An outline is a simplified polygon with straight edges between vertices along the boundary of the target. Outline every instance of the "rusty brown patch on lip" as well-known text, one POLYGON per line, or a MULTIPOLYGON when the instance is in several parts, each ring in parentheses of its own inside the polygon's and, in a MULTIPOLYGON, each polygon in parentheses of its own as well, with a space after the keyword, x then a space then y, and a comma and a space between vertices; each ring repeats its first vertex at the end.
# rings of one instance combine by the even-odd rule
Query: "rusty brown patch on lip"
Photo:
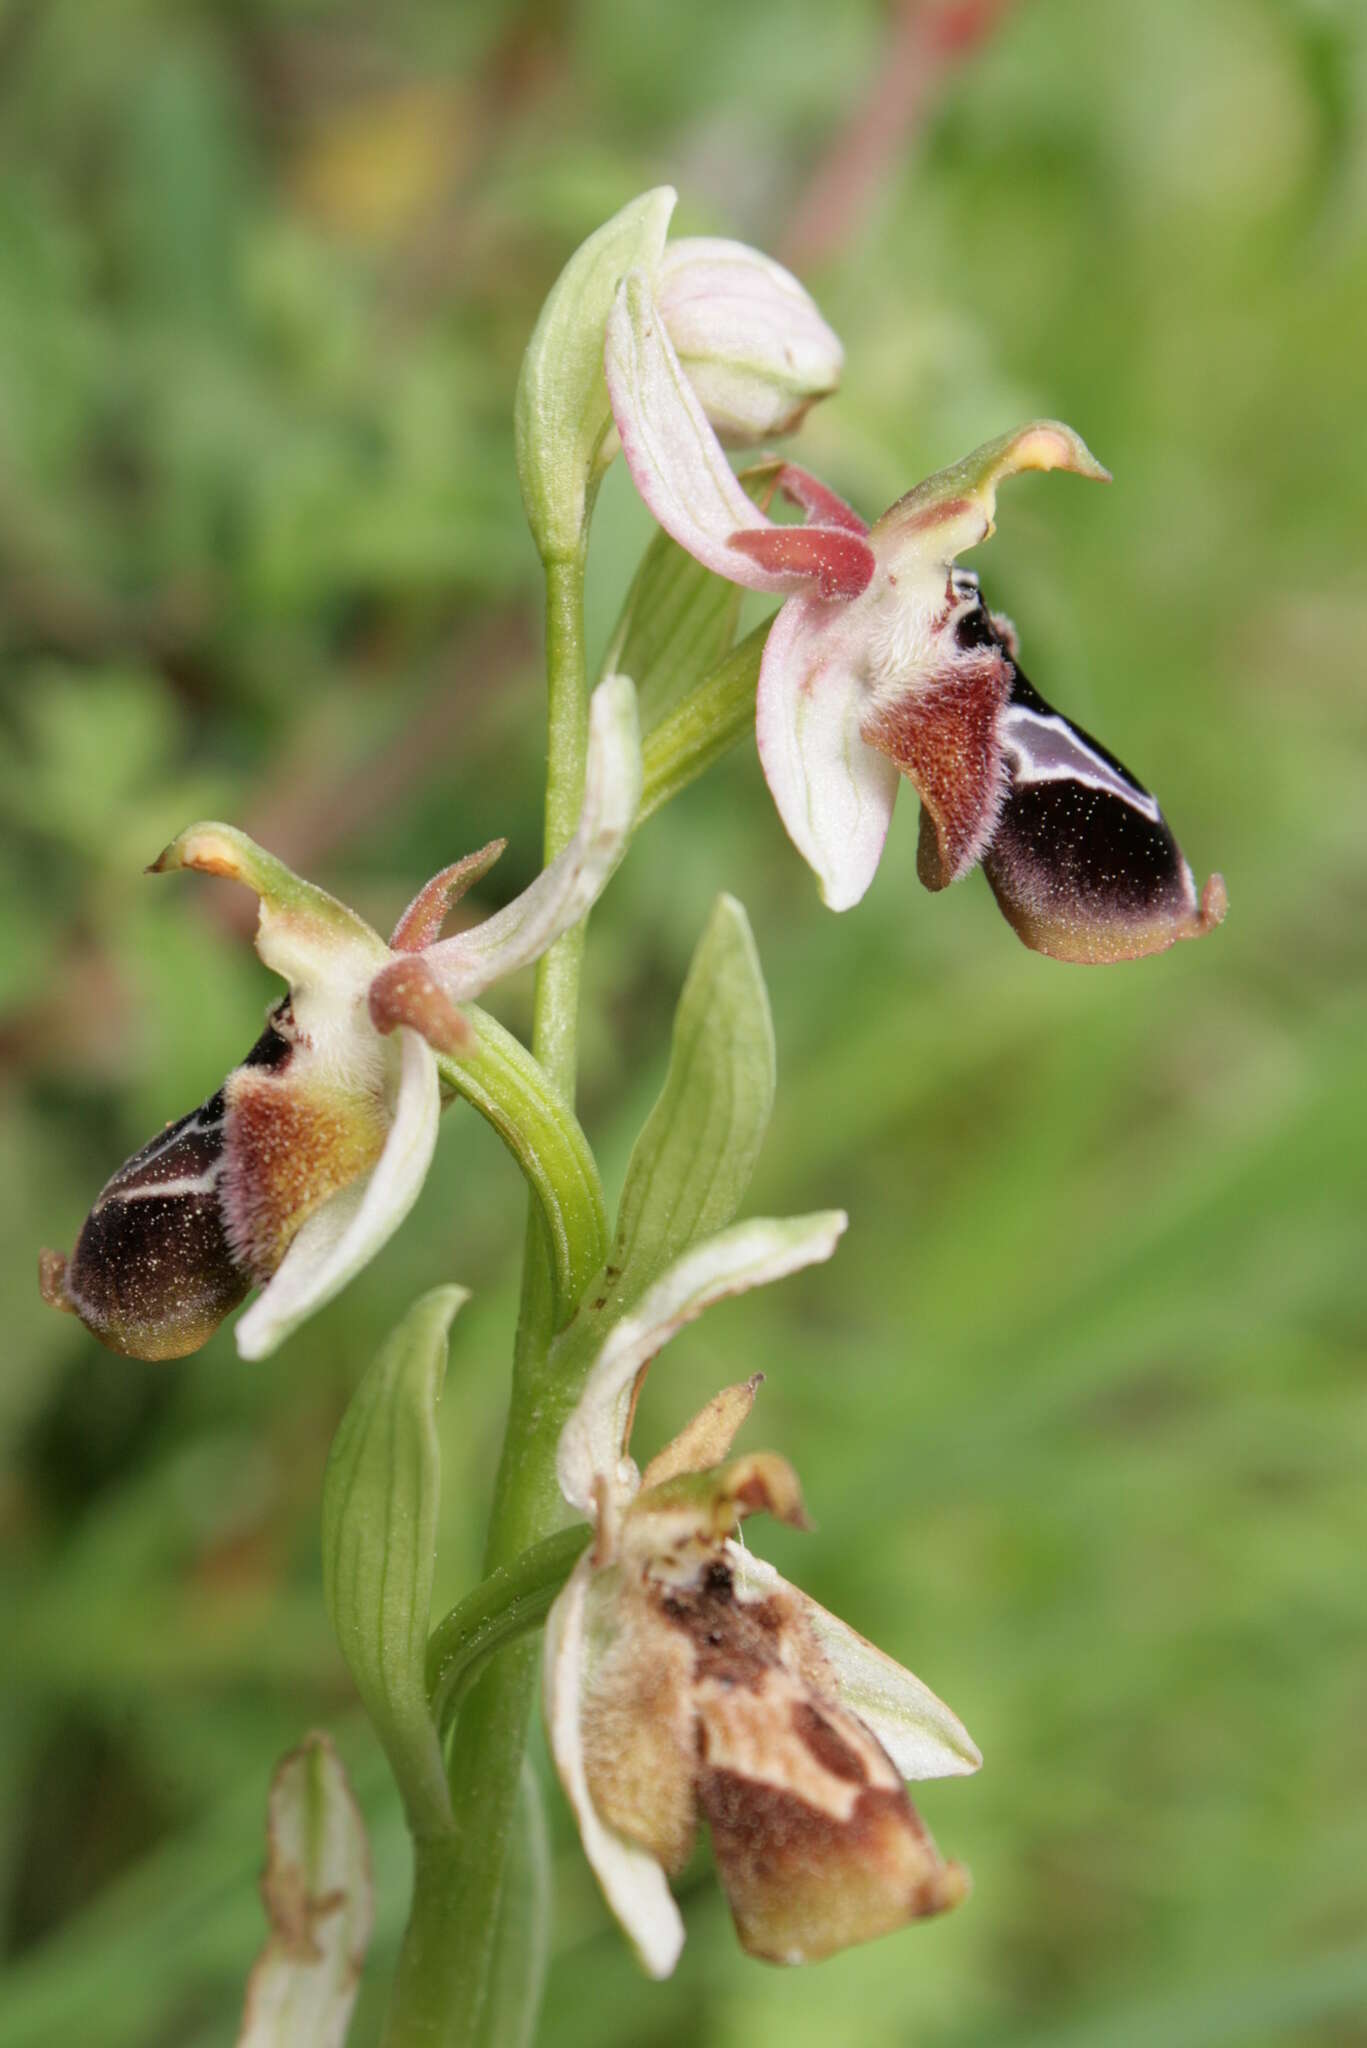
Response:
POLYGON ((792 1703, 790 1715, 794 1733, 821 1766, 835 1777, 854 1783, 867 1783, 868 1773, 866 1764, 853 1747, 844 1741, 826 1717, 808 1701, 799 1700, 792 1703))
POLYGON ((924 804, 917 873, 925 887, 938 891, 967 872, 981 858, 991 840, 1007 791, 1000 733, 1001 716, 1011 690, 1011 668, 1001 654, 994 649, 979 658, 954 664, 928 685, 874 711, 861 727, 862 738, 885 753, 911 782, 924 804))
POLYGON ((712 1679, 727 1687, 745 1687, 757 1691, 778 1661, 777 1644, 786 1620, 779 1603, 772 1599, 752 1604, 735 1600, 732 1573, 724 1563, 711 1564, 698 1588, 673 1590, 660 1600, 660 1610, 667 1621, 686 1635, 693 1648, 696 1680, 712 1679))
POLYGON ((279 1071, 243 1066, 226 1083, 228 1117, 221 1199, 228 1240, 239 1265, 260 1285, 274 1273, 301 1225, 322 1203, 374 1166, 383 1148, 387 1128, 380 1102, 367 1095, 345 1094, 317 1085, 300 1084, 293 1066, 279 1071))

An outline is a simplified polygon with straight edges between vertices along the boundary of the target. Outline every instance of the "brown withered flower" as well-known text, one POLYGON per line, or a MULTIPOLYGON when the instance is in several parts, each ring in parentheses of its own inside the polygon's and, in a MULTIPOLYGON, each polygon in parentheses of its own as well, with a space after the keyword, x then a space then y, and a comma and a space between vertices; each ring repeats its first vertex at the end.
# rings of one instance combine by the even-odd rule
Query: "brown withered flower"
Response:
POLYGON ((972 1773, 982 1758, 957 1718, 923 1684, 739 1544, 739 1522, 759 1512, 805 1527, 800 1487, 789 1463, 772 1453, 728 1457, 735 1434, 750 1411, 761 1375, 725 1389, 639 1474, 627 1451, 636 1398, 650 1359, 676 1330, 711 1302, 829 1256, 846 1219, 831 1213, 787 1222, 750 1221, 695 1248, 671 1268, 609 1336, 561 1440, 558 1474, 567 1499, 593 1520, 596 1539, 573 1573, 547 1621, 545 1700, 551 1750, 602 1891, 651 1976, 670 1974, 683 1942, 683 1924, 665 1879, 682 1871, 704 1820, 743 1948, 777 1964, 813 1961, 956 1905, 969 1890, 965 1871, 942 1858, 906 1793, 905 1780, 972 1773))

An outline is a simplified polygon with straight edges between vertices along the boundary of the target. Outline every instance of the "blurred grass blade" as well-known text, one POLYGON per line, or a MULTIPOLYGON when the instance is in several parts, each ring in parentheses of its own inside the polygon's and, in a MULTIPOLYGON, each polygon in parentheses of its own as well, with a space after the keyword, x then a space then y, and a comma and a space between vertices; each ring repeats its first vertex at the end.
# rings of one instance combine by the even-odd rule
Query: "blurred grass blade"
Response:
POLYGON ((731 1222, 748 1186, 771 1114, 775 1084, 775 1055, 772 1022, 762 973, 745 910, 733 897, 719 896, 694 954, 675 1015, 670 1064, 665 1083, 632 1152, 621 1203, 612 1259, 623 1299, 632 1298, 685 1249, 731 1222))
POLYGON ((373 1897, 369 1854, 362 1820, 336 1751, 327 1735, 314 1733, 281 1761, 272 1780, 268 1805, 268 1859, 261 1890, 271 1932, 249 1978, 237 2048, 339 2048, 346 2035, 373 1922, 373 1897))
POLYGON ((504 1873, 500 1909, 487 1996, 478 2031, 478 2048, 533 2048, 548 1963, 551 1916, 551 1858, 543 1797, 539 1780, 529 1760, 524 1757, 517 1805, 504 1873))
POLYGON ((388 1340, 354 1394, 334 1441, 324 1478, 323 1553, 325 1601, 344 1656, 397 1779, 412 1828, 418 1834, 441 1833, 451 1825, 451 1808, 440 1744, 426 1700, 425 1663, 440 1491, 440 1453, 437 1425, 450 1322, 469 1295, 457 1286, 434 1289, 416 1303, 388 1340))

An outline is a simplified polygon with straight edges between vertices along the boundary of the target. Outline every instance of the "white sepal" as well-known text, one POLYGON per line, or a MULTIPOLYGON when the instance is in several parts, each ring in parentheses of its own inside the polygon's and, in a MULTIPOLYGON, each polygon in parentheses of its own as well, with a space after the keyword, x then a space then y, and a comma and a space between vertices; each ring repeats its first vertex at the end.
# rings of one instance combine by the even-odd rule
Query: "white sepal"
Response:
POLYGON ((428 1044, 414 1031, 401 1028, 398 1082, 392 1120, 381 1156, 372 1170, 323 1204, 300 1227, 273 1278, 235 1327, 240 1356, 254 1360, 270 1355, 296 1327, 334 1297, 389 1239, 415 1203, 435 1150, 440 1110, 440 1093, 436 1058, 428 1044))
POLYGON ((829 1211, 792 1219, 755 1219, 736 1225, 694 1247, 665 1272, 630 1313, 614 1327, 588 1376, 581 1399, 562 1432, 556 1466, 564 1498, 586 1514, 593 1514, 601 1484, 607 1487, 611 1504, 622 1505, 632 1497, 638 1482, 635 1468, 625 1453, 635 1379, 668 1340, 714 1302, 778 1279, 831 1256, 848 1220, 842 1211, 829 1211))
POLYGON ((873 1731, 905 1779, 922 1780, 971 1774, 981 1767, 982 1755, 957 1717, 923 1682, 741 1545, 729 1541, 727 1549, 739 1598, 758 1601, 780 1590, 800 1607, 805 1621, 831 1665, 839 1699, 873 1731))
POLYGON ((756 736, 761 765, 786 831, 817 876, 826 906, 839 912, 861 900, 874 878, 889 827, 901 775, 892 760, 863 741, 859 727, 869 708, 868 689, 856 671, 846 606, 799 596, 779 611, 762 656, 756 703, 756 736))
POLYGON ((566 1795, 577 1818, 584 1850, 609 1906, 630 1939, 644 1969, 655 1979, 671 1975, 684 1941, 684 1926, 660 1865, 646 1851, 609 1829, 598 1816, 590 1795, 583 1755, 581 1712, 588 1664, 587 1613, 593 1567, 587 1554, 580 1559, 549 1613, 545 1631, 543 1697, 550 1751, 566 1795))
POLYGON ((602 892, 624 852, 640 803, 642 768, 634 686, 627 677, 612 674, 599 684, 591 699, 585 787, 580 817, 573 839, 520 896, 480 925, 424 949, 422 956, 451 1002, 471 1001, 496 980, 535 960, 565 931, 579 922, 602 892))

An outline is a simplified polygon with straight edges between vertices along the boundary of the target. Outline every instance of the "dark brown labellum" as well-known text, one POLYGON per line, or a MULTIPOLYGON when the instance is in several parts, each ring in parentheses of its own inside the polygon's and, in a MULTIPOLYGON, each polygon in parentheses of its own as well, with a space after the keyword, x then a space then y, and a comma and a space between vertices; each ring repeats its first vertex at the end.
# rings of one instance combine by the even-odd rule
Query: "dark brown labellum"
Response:
MULTIPOLYGON (((981 862, 1000 908, 1026 945, 1057 958, 1081 963, 1102 963, 1146 955, 1208 930, 1223 914, 1223 886, 1216 886, 1200 901, 1190 869, 1155 798, 1111 752, 1042 699, 1018 665, 1013 630, 985 608, 971 572, 955 571, 953 595, 974 601, 955 623, 957 644, 1006 666, 1010 687, 998 719, 997 737, 1006 771, 1006 791, 981 862)), ((923 811, 922 875, 927 849, 935 850, 932 822, 923 811)))
MULTIPOLYGON (((179 1357, 197 1350, 250 1290, 254 1276, 235 1258, 226 1233, 221 1199, 227 1114, 224 1089, 219 1089, 208 1101, 161 1132, 123 1165, 100 1192, 65 1267, 49 1262, 45 1289, 70 1307, 103 1343, 115 1351, 150 1360, 179 1357)), ((279 1005, 243 1065, 279 1069, 291 1056, 292 1042, 277 1025, 287 1026, 288 1002, 279 1005)))
POLYGON ((1009 794, 983 866, 1002 911, 1028 944, 1055 957, 1085 962, 1106 961, 1151 952, 1203 928, 1193 875, 1155 799, 1113 754, 1045 703, 1017 666, 1003 722, 1003 742, 1010 778, 1009 794))

